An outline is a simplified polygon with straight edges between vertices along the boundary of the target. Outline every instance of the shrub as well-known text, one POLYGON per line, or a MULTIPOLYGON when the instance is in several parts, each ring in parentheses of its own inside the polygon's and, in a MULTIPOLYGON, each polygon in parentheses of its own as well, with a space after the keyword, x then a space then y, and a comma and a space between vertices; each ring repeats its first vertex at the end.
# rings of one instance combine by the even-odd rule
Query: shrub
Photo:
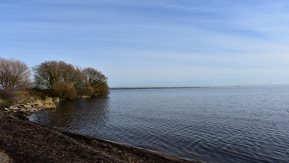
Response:
POLYGON ((59 83, 55 83, 52 89, 53 93, 53 94, 55 97, 59 97, 63 100, 71 100, 77 97, 76 90, 72 84, 65 82, 57 82, 59 83))

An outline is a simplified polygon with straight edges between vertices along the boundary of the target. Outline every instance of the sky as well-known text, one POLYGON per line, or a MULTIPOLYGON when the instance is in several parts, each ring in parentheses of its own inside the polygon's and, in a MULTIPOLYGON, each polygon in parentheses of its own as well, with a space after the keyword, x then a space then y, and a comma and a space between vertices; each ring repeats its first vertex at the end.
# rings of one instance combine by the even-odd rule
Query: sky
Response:
POLYGON ((0 0, 0 57, 3 58, 20 60, 32 67, 49 60, 61 60, 82 67, 94 67, 103 72, 108 78, 110 87, 190 86, 214 86, 264 84, 289 84, 289 1, 283 0, 266 1, 262 0, 244 0, 240 1, 222 0, 85 0, 0 0))

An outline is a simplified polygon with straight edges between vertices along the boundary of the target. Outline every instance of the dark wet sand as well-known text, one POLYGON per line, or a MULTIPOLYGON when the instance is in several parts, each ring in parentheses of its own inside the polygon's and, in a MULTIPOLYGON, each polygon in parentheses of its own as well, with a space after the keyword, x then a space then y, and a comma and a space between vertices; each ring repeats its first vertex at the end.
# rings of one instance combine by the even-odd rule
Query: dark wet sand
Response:
POLYGON ((108 163, 112 162, 135 163, 159 163, 164 162, 168 163, 191 162, 200 162, 198 161, 194 161, 186 160, 172 156, 149 151, 129 146, 85 136, 79 135, 42 126, 28 121, 23 118, 1 111, 0 112, 0 150, 5 158, 2 158, 11 162, 75 162, 79 163, 84 162, 99 162, 108 163), (7 157, 8 154, 9 159, 7 157))

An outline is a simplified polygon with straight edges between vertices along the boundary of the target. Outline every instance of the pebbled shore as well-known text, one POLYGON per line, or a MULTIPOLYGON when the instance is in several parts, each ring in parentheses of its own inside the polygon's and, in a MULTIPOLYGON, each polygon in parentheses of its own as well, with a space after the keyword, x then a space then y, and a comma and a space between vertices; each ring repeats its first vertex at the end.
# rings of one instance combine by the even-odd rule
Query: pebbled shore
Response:
POLYGON ((60 162, 75 162, 79 163, 83 162, 124 163, 159 163, 163 162, 170 163, 179 163, 183 162, 185 163, 202 162, 200 161, 196 161, 186 160, 171 156, 136 148, 126 145, 119 144, 94 138, 49 128, 28 121, 19 113, 13 114, 2 111, 0 111, 0 160, 4 159, 8 162, 60 162))

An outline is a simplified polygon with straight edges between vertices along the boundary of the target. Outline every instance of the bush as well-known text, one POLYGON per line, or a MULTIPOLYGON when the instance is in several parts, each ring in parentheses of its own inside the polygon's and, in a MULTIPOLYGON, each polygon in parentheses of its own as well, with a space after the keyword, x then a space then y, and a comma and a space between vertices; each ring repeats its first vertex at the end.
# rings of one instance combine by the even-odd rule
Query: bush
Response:
POLYGON ((94 95, 92 96, 105 96, 109 94, 109 88, 107 84, 105 82, 104 84, 100 84, 99 86, 94 89, 94 95))
POLYGON ((54 98, 55 97, 59 97, 63 100, 71 100, 77 97, 76 88, 75 90, 74 86, 69 83, 65 82, 59 82, 55 84, 52 89, 53 91, 54 98))

